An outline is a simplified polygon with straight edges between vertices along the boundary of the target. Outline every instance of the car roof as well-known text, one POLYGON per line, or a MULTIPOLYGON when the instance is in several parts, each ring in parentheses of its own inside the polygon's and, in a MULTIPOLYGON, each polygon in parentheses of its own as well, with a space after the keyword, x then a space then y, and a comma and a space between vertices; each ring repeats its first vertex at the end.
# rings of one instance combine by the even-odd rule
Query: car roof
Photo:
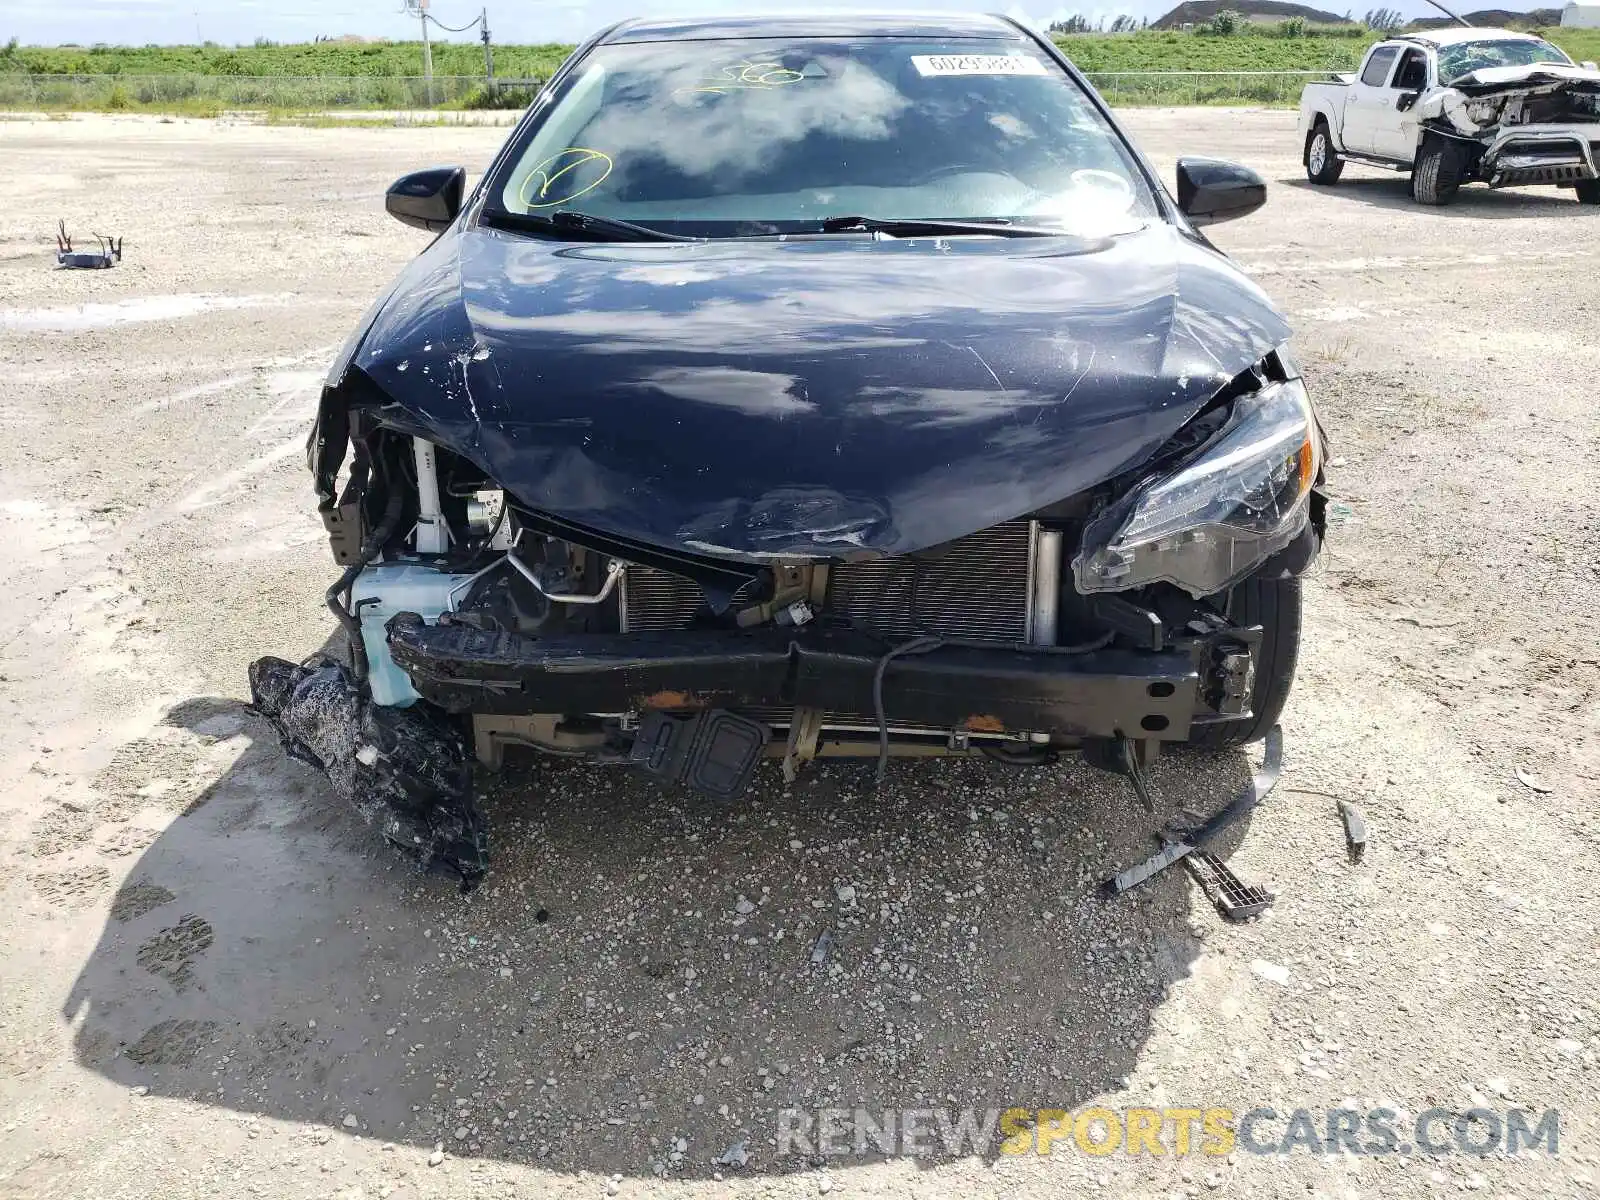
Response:
POLYGON ((610 30, 601 40, 608 43, 713 40, 752 38, 861 37, 942 38, 1005 41, 1024 41, 1025 33, 1003 16, 944 12, 821 12, 803 15, 786 14, 710 15, 699 17, 642 18, 623 22, 610 30))
POLYGON ((1536 35, 1506 29, 1453 26, 1413 33, 1397 34, 1391 40, 1416 42, 1440 47, 1458 44, 1469 41, 1490 40, 1541 40, 1536 35))

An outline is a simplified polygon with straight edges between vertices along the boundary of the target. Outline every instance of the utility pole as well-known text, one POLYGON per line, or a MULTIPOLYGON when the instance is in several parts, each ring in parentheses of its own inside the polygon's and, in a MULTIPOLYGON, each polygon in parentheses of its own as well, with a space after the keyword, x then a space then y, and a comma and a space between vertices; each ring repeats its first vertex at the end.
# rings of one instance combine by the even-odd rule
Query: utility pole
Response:
POLYGON ((431 108, 434 102, 433 77, 430 36, 428 28, 429 18, 428 12, 429 0, 404 0, 406 12, 417 14, 420 20, 423 50, 423 65, 428 106, 431 108))
POLYGON ((423 46, 424 72, 426 84, 427 103, 430 108, 434 105, 433 71, 427 9, 429 0, 418 0, 418 8, 420 17, 423 46))
POLYGON ((494 85, 494 68, 489 26, 487 22, 487 12, 485 7, 481 12, 480 19, 480 33, 484 50, 487 82, 492 91, 494 85))

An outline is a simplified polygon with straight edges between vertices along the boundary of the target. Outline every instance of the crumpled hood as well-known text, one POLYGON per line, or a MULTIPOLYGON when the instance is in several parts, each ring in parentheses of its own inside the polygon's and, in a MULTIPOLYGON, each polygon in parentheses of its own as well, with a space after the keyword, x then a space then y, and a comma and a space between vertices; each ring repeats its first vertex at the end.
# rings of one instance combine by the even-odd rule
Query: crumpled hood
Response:
POLYGON ((1589 84, 1600 87, 1600 72, 1581 67, 1558 64, 1531 64, 1531 65, 1482 68, 1459 77, 1446 85, 1468 95, 1479 96, 1509 90, 1544 88, 1564 84, 1589 84))
POLYGON ((1586 125, 1600 120, 1595 98, 1600 92, 1600 72, 1553 63, 1479 69, 1431 92, 1421 101, 1416 112, 1423 119, 1443 117, 1458 131, 1474 137, 1514 126, 1502 123, 1529 124, 1586 125), (1530 103, 1540 106, 1539 115, 1529 116, 1526 111, 1507 118, 1513 106, 1524 111, 1530 103), (1566 97, 1566 106, 1550 110, 1551 98, 1566 97))
POLYGON ((1059 239, 862 239, 573 245, 475 228, 449 232, 409 266, 363 340, 355 361, 393 400, 383 419, 472 459, 525 505, 620 538, 744 559, 910 552, 950 540, 1073 495, 1144 461, 1223 385, 1286 338, 1289 328, 1260 290, 1223 256, 1161 222, 1099 243, 1059 239))

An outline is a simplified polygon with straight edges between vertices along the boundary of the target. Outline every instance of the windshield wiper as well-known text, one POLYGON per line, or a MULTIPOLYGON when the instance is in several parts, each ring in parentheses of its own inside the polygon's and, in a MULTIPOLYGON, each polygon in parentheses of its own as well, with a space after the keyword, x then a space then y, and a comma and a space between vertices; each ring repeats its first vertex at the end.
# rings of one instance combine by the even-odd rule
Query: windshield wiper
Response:
POLYGON ((485 209, 480 220, 489 226, 523 232, 535 232, 559 235, 577 234, 593 236, 596 240, 637 242, 652 241, 684 242, 699 240, 654 229, 623 220, 567 209, 558 209, 546 214, 524 214, 501 210, 485 209))
POLYGON ((910 237, 922 235, 985 235, 1005 237, 1032 237, 1065 236, 1065 230, 1014 224, 1004 219, 881 219, 856 215, 841 215, 823 218, 819 231, 825 233, 850 232, 881 232, 897 237, 910 237))

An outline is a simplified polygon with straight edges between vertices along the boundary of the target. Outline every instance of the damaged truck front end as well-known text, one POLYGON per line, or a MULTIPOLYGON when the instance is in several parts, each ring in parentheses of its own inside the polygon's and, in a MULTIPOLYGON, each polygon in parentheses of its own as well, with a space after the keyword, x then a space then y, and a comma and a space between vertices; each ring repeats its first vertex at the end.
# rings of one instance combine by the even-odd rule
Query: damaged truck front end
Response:
POLYGON ((1467 74, 1421 99, 1418 110, 1426 128, 1456 147, 1461 181, 1479 180, 1494 188, 1543 184, 1574 187, 1587 202, 1600 202, 1600 72, 1586 68, 1543 64, 1538 66, 1489 68, 1467 74))

